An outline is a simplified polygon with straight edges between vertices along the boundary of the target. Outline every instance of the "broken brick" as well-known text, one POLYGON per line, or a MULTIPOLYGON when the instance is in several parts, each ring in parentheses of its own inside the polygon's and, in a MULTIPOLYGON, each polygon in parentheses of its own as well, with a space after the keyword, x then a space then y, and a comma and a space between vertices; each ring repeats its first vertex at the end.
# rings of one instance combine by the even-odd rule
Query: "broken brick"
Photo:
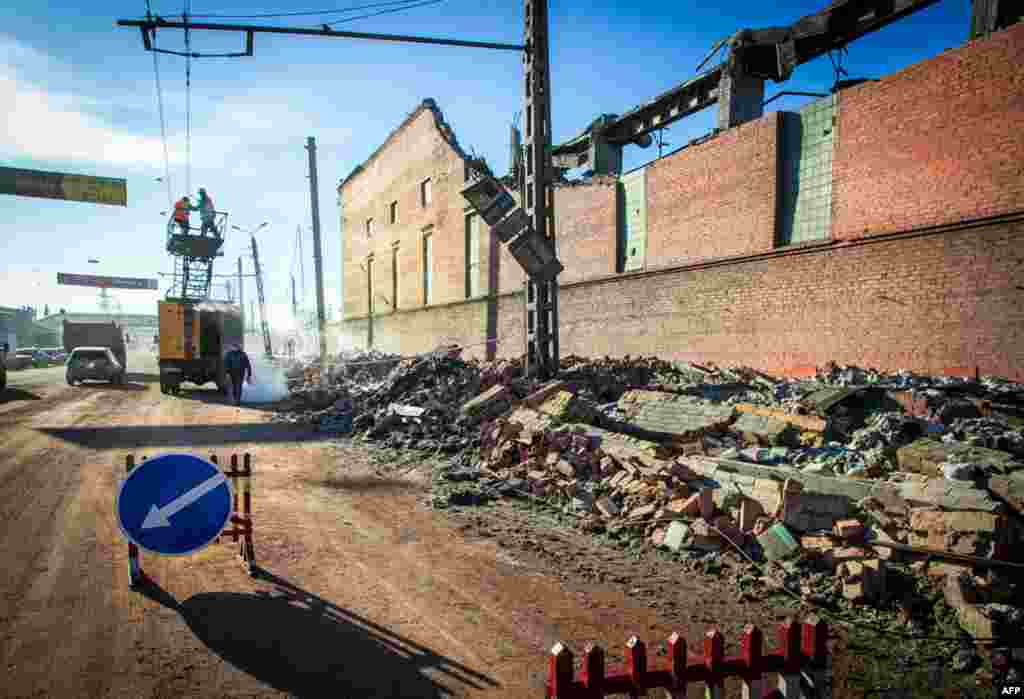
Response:
POLYGON ((851 519, 852 520, 842 520, 835 523, 833 530, 836 535, 850 542, 863 541, 866 529, 860 521, 851 519))
POLYGON ((748 497, 743 497, 740 503, 739 514, 739 528, 744 531, 751 531, 754 527, 758 518, 764 515, 764 509, 758 501, 748 497))
POLYGON ((698 493, 699 499, 700 516, 709 521, 713 518, 715 510, 715 506, 712 489, 707 487, 702 487, 698 493))
POLYGON ((618 515, 622 511, 610 498, 604 497, 606 498, 601 498, 596 501, 595 506, 603 516, 610 518, 618 515))
POLYGON ((569 462, 563 459, 562 459, 557 462, 556 469, 559 473, 569 478, 576 478, 576 468, 569 462))

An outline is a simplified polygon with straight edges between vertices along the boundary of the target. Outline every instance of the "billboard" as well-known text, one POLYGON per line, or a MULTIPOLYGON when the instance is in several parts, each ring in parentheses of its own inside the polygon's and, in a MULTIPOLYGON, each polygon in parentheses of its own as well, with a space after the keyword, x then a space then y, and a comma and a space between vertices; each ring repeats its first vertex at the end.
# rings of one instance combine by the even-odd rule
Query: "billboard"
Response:
POLYGON ((53 199, 120 206, 127 206, 127 188, 125 179, 99 177, 23 169, 0 167, 0 194, 53 199))
POLYGON ((153 279, 114 277, 89 275, 58 273, 57 278, 58 284, 102 288, 128 289, 157 290, 157 280, 153 279))

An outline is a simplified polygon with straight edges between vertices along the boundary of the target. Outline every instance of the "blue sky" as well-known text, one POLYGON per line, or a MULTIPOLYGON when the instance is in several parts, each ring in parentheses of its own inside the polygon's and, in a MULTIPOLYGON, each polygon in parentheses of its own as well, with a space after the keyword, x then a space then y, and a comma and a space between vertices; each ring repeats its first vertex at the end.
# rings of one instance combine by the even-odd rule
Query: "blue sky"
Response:
MULTIPOLYGON (((521 62, 515 52, 335 39, 257 35, 254 58, 193 60, 191 108, 191 193, 204 185, 232 223, 248 228, 270 222, 259 234, 272 321, 277 329, 290 323, 290 274, 297 273, 296 226, 303 226, 307 304, 314 307, 312 243, 305 138, 317 138, 327 303, 338 312, 341 290, 336 186, 426 96, 436 99, 464 148, 485 156, 499 174, 508 168, 508 126, 521 106, 521 62)), ((4 242, 5 273, 0 279, 0 305, 43 305, 75 311, 96 311, 96 291, 56 285, 57 272, 153 277, 172 270, 163 248, 168 195, 161 137, 152 56, 144 51, 138 30, 115 27, 116 19, 143 17, 144 0, 87 5, 67 0, 13 0, 0 8, 0 119, 6 120, 0 142, 0 165, 126 178, 128 183, 128 208, 0 196, 0 237, 4 242)), ((792 0, 737 6, 724 13, 717 1, 613 3, 607 0, 551 0, 553 127, 556 143, 576 135, 600 113, 622 113, 689 78, 715 41, 740 29, 783 25, 826 6, 826 1, 792 0)), ((843 63, 850 77, 880 77, 963 44, 969 29, 970 1, 947 0, 852 44, 843 63)), ((343 29, 521 43, 523 23, 521 3, 490 0, 445 0, 437 4, 337 25, 343 29)), ((185 58, 159 56, 174 198, 185 192, 185 58)), ((239 15, 363 6, 373 0, 343 0, 296 5, 226 1, 191 5, 191 14, 239 15)), ((788 84, 767 84, 767 96, 782 90, 827 91, 835 80, 831 62, 826 56, 799 68, 788 84)), ((713 108, 675 124, 665 132, 666 153, 707 132, 715 124, 713 108)), ((170 277, 162 277, 160 292, 124 291, 114 293, 125 313, 153 313, 170 277)), ((203 53, 241 50, 243 34, 194 32, 192 49, 203 53)), ((232 272, 248 238, 232 231, 216 272, 232 272)), ((626 149, 626 169, 657 157, 657 147, 626 149)), ((185 38, 179 29, 158 32, 157 46, 181 50, 185 38)), ((250 20, 254 23, 318 26, 325 19, 250 20)), ((184 5, 155 2, 153 12, 168 18, 182 13, 184 5)), ((798 109, 807 99, 784 97, 768 109, 798 109)), ((247 280, 246 299, 255 298, 255 283, 247 280)))

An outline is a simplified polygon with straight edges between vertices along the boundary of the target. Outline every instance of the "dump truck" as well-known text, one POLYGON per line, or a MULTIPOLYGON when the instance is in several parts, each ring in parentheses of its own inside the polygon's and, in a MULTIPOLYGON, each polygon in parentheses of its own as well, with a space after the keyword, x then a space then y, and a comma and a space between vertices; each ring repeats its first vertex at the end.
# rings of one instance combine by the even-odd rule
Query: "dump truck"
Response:
POLYGON ((113 321, 105 322, 82 322, 63 320, 63 345, 66 352, 70 355, 76 347, 105 347, 110 349, 123 368, 127 371, 126 352, 123 329, 113 321))
POLYGON ((173 299, 158 302, 159 333, 158 359, 161 391, 166 394, 178 395, 182 382, 188 382, 198 386, 213 382, 221 393, 227 396, 228 382, 224 367, 224 357, 233 344, 243 344, 241 308, 232 304, 173 299))

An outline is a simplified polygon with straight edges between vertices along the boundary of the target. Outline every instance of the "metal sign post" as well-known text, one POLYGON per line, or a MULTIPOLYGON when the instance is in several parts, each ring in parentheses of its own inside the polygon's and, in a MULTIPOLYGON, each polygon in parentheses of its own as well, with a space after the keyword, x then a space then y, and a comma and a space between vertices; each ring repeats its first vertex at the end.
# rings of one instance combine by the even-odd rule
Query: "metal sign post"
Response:
POLYGON ((133 588, 144 580, 139 558, 139 549, 160 555, 179 556, 195 553, 229 533, 237 541, 242 537, 240 555, 252 575, 255 569, 252 534, 250 478, 252 473, 250 455, 245 453, 243 470, 238 470, 238 455, 232 455, 230 471, 224 472, 218 467, 216 455, 207 461, 188 454, 166 454, 147 461, 145 457, 137 468, 132 454, 126 457, 127 478, 122 484, 115 501, 115 509, 119 527, 129 543, 129 583, 133 588), (232 479, 243 479, 244 508, 240 512, 238 492, 231 484, 232 479), (240 526, 225 532, 229 522, 240 526))

